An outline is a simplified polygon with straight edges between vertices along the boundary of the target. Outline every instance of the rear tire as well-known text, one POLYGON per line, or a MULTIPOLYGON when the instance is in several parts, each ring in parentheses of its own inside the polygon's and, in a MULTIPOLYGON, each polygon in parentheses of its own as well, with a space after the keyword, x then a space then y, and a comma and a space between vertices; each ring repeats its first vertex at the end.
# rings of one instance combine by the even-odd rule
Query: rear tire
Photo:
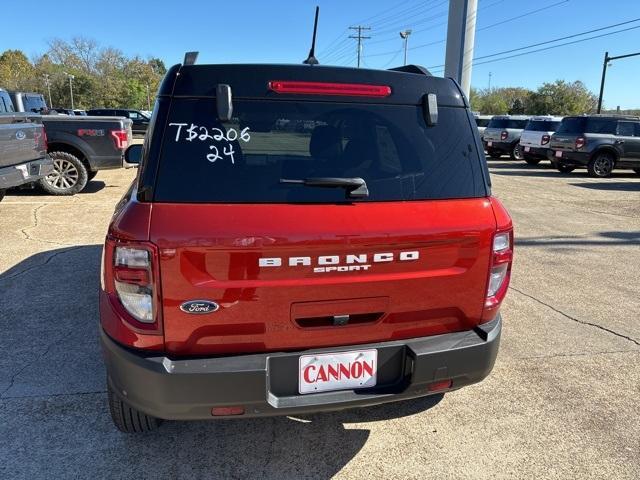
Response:
POLYGON ((88 170, 79 158, 69 153, 60 151, 48 153, 54 162, 54 172, 39 181, 38 184, 44 191, 52 195, 73 195, 83 190, 88 181, 88 170))
POLYGON ((516 143, 512 149, 511 153, 510 154, 511 159, 516 160, 522 160, 524 159, 522 151, 522 148, 519 143, 516 143))
POLYGON ((525 162, 528 164, 533 166, 538 165, 541 160, 542 159, 532 158, 525 158, 525 162))
POLYGON ((110 412, 114 424, 121 432, 128 433, 142 433, 152 431, 156 429, 162 424, 162 420, 145 414, 134 408, 124 401, 119 398, 110 385, 108 385, 108 396, 110 412))
POLYGON ((605 152, 601 152, 595 154, 589 162, 587 167, 589 175, 593 177, 600 178, 606 178, 610 176, 613 170, 615 165, 615 161, 614 157, 609 153, 605 152))
POLYGON ((0 189, 0 200, 1 202, 4 197, 6 192, 6 190, 2 189, 0 189))

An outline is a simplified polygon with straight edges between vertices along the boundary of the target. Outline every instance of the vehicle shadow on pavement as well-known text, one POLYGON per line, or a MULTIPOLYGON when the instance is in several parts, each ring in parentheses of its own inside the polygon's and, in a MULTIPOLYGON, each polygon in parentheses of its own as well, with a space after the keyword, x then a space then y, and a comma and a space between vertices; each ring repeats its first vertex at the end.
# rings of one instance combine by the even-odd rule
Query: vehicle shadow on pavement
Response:
MULTIPOLYGON (((442 395, 366 408, 309 415, 294 418, 282 417, 194 422, 165 422, 159 430, 138 436, 122 434, 110 423, 105 390, 105 373, 98 341, 98 293, 101 245, 82 245, 37 253, 0 274, 0 413, 0 437, 7 441, 0 449, 0 458, 11 478, 104 478, 106 472, 112 478, 166 478, 331 478, 354 458, 367 443, 371 428, 365 424, 418 414, 437 405, 442 395)), ((384 451, 373 451, 372 455, 384 455, 384 451)), ((393 429, 393 421, 384 426, 393 429)))
MULTIPOLYGON (((36 187, 32 188, 16 188, 10 189, 7 193, 7 197, 12 196, 20 197, 23 196, 42 196, 55 197, 36 187)), ((87 184, 83 190, 78 194, 87 194, 96 193, 102 190, 107 186, 104 181, 96 180, 90 180, 87 184)))
MULTIPOLYGON (((569 185, 583 188, 600 190, 615 191, 640 191, 640 181, 636 182, 603 182, 581 183, 570 183, 569 185)), ((640 179, 636 174, 636 178, 640 179)))
POLYGON ((597 233, 597 237, 602 237, 602 241, 591 238, 586 238, 567 236, 524 237, 516 239, 515 243, 517 247, 538 246, 629 246, 640 245, 640 231, 634 231, 628 232, 620 231, 606 231, 597 233))

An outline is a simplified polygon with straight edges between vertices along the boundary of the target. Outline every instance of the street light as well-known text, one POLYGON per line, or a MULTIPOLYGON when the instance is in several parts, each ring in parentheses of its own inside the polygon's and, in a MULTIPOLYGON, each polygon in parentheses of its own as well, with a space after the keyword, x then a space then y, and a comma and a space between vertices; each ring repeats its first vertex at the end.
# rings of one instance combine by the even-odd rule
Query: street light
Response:
POLYGON ((49 100, 49 108, 53 107, 52 106, 51 94, 50 83, 49 79, 50 75, 48 74, 43 74, 43 76, 45 83, 47 87, 49 100))
POLYGON ((75 76, 66 72, 63 72, 69 79, 70 94, 71 100, 71 110, 74 110, 74 106, 73 91, 72 82, 75 77, 75 76))
POLYGON ((608 52, 605 52, 600 90, 597 109, 597 113, 600 114, 602 106, 604 89, 605 81, 606 77, 607 67, 612 65, 610 62, 614 60, 636 56, 640 55, 640 52, 629 54, 611 57, 609 56, 608 52))
POLYGON ((408 40, 409 36, 412 32, 412 30, 411 29, 407 29, 407 30, 399 32, 400 37, 404 40, 404 65, 407 65, 407 58, 408 40))

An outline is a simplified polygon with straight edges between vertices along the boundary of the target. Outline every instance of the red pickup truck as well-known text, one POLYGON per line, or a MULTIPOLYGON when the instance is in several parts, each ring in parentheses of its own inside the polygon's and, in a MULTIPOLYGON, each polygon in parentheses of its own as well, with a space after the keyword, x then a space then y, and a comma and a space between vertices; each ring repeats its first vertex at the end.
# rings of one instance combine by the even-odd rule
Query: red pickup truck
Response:
POLYGON ((504 207, 492 195, 483 149, 468 102, 455 81, 431 76, 424 68, 409 66, 387 71, 299 65, 177 65, 169 70, 160 88, 144 146, 131 146, 125 155, 128 163, 140 163, 137 178, 116 208, 104 246, 100 299, 101 340, 107 369, 110 409, 116 427, 128 433, 156 428, 164 418, 176 420, 287 415, 371 405, 451 391, 484 379, 496 360, 501 329, 500 305, 508 289, 513 251, 512 221, 504 207))

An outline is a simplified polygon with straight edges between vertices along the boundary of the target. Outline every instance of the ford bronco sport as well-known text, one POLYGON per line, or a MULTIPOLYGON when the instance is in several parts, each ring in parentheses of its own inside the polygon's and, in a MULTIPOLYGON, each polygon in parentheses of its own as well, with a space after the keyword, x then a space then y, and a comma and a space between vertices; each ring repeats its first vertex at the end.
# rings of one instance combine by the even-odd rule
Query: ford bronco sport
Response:
POLYGON ((486 150, 491 157, 496 159, 505 154, 509 155, 511 159, 520 160, 524 159, 519 141, 522 133, 529 119, 529 116, 517 115, 495 115, 490 121, 483 133, 482 138, 486 150))
POLYGON ((523 157, 526 162, 531 165, 536 165, 542 160, 548 159, 550 150, 549 145, 551 137, 558 128, 563 117, 545 116, 534 116, 528 122, 520 138, 520 146, 523 157))
POLYGON ((568 173, 579 167, 586 167, 590 176, 602 178, 609 177, 614 169, 622 168, 632 169, 640 175, 640 117, 632 116, 590 115, 590 116, 567 117, 563 120, 557 131, 551 138, 550 147, 551 147, 550 158, 553 166, 563 173, 568 173))
POLYGON ((512 221, 502 204, 491 196, 489 177, 478 132, 466 98, 453 80, 434 77, 420 67, 408 66, 389 71, 299 65, 184 65, 173 66, 162 81, 144 145, 128 148, 126 161, 140 164, 137 178, 117 206, 104 245, 100 298, 101 341, 106 365, 110 408, 115 425, 125 433, 154 429, 164 418, 177 420, 286 415, 371 405, 451 391, 484 379, 496 360, 501 329, 500 306, 508 288, 513 250, 512 221))

